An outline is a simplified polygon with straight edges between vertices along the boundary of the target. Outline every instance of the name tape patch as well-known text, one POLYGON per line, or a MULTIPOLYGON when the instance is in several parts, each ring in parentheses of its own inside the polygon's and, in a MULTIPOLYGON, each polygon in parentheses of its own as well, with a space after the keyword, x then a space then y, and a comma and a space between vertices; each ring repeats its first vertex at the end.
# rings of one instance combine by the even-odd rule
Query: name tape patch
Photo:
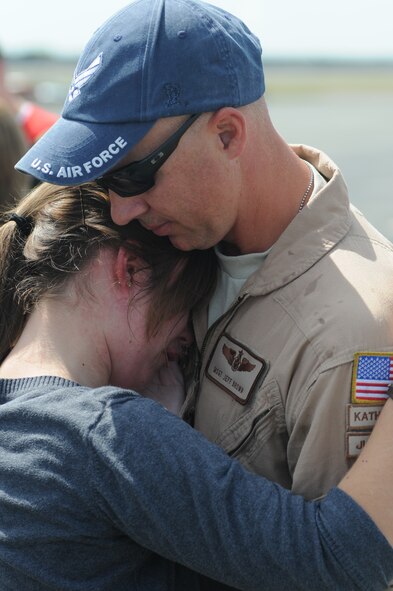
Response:
POLYGON ((247 403, 256 386, 260 384, 267 371, 268 366, 266 361, 262 358, 258 356, 247 347, 226 335, 223 335, 217 343, 207 367, 206 372, 207 377, 238 402, 243 405, 247 403))
POLYGON ((362 450, 365 446, 370 436, 371 432, 369 431, 363 433, 357 432, 359 433, 347 433, 347 457, 350 459, 358 457, 362 450))
POLYGON ((348 459, 353 459, 359 456, 367 441, 375 425, 382 410, 384 402, 374 405, 364 404, 347 404, 346 431, 346 455, 348 459))
POLYGON ((347 426, 348 430, 357 430, 372 429, 376 423, 382 409, 382 405, 376 405, 372 406, 366 405, 357 405, 349 404, 348 407, 347 426))

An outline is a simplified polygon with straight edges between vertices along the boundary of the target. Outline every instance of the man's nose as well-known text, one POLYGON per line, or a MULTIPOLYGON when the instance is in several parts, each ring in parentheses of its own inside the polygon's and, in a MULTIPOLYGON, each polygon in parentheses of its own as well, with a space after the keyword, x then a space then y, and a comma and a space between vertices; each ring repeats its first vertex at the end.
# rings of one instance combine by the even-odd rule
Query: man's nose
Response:
POLYGON ((120 225, 125 225, 134 219, 138 218, 146 213, 150 209, 143 197, 137 196, 126 198, 121 197, 109 189, 109 194, 111 209, 111 217, 115 224, 120 225))

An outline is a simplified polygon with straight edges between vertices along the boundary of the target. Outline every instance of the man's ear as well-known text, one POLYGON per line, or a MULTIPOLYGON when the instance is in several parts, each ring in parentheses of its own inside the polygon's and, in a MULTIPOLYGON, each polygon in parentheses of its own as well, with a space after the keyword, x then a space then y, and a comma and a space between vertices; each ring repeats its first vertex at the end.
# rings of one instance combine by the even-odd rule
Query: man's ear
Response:
POLYGON ((231 159, 236 158, 241 154, 245 146, 247 131, 246 124, 246 120, 242 112, 237 109, 230 107, 224 107, 215 112, 208 123, 215 129, 221 144, 222 149, 226 151, 227 154, 231 159))
POLYGON ((121 246, 118 251, 115 262, 115 269, 116 283, 121 286, 127 288, 127 290, 131 287, 133 274, 146 266, 142 260, 134 255, 127 249, 125 247, 121 246))

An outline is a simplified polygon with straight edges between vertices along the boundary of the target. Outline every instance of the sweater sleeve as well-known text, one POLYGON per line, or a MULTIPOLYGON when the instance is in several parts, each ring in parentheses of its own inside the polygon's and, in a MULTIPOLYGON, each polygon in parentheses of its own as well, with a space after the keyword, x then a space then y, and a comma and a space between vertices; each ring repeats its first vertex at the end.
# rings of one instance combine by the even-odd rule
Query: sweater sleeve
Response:
POLYGON ((125 397, 106 408, 89 435, 94 484, 101 507, 119 529, 136 542, 150 550, 228 585, 247 591, 337 590, 384 591, 393 575, 393 549, 366 513, 347 494, 335 488, 321 502, 309 502, 281 487, 249 472, 185 423, 151 400, 125 397))

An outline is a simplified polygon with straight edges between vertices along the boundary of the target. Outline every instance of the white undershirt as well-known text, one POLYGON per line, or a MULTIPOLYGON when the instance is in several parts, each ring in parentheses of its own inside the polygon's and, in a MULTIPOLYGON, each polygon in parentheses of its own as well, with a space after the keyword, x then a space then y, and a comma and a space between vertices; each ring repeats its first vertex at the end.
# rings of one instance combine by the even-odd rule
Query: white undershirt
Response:
MULTIPOLYGON (((216 288, 209 304, 208 315, 208 323, 209 327, 223 314, 230 308, 247 279, 261 266, 271 250, 271 248, 264 252, 233 256, 224 255, 217 246, 215 250, 218 260, 219 266, 217 282, 216 288)), ((310 201, 315 194, 321 190, 326 183, 326 181, 314 167, 310 165, 314 174, 314 184, 313 191, 310 197, 310 201)))

